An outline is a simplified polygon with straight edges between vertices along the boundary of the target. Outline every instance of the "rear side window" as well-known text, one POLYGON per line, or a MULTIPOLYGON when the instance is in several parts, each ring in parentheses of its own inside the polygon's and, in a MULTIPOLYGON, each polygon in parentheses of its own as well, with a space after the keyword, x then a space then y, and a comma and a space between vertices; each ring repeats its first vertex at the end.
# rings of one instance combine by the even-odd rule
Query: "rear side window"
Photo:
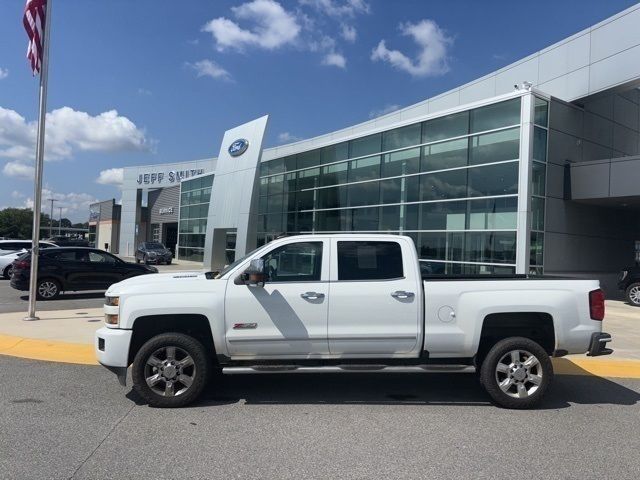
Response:
POLYGON ((381 280, 399 278, 403 277, 402 255, 399 243, 386 241, 338 241, 338 280, 381 280))
POLYGON ((56 261, 67 262, 75 262, 76 260, 76 251, 63 251, 59 252, 55 252, 50 254, 49 256, 53 257, 56 261))

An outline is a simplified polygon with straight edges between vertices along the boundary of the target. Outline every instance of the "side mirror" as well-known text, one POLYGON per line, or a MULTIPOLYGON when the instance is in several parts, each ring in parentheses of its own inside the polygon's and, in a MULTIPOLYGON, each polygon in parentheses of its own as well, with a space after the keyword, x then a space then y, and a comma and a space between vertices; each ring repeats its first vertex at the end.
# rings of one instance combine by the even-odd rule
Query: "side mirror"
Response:
POLYGON ((267 276, 265 272, 265 265, 263 259, 253 259, 250 263, 246 270, 241 274, 242 283, 250 287, 264 287, 265 282, 267 276))

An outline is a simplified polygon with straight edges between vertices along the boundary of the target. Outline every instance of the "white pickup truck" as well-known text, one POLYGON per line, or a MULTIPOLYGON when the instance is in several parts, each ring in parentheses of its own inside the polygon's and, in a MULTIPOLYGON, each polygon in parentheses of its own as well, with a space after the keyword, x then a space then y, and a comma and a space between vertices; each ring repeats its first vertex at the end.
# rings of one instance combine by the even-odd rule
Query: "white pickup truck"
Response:
POLYGON ((542 398, 554 375, 550 357, 582 353, 594 356, 612 353, 605 345, 612 337, 601 331, 605 300, 598 281, 517 277, 422 277, 415 247, 409 236, 343 234, 339 235, 305 235, 278 239, 256 250, 217 273, 171 273, 135 277, 113 285, 106 293, 105 326, 96 332, 95 347, 99 362, 117 374, 123 386, 131 364, 134 388, 151 406, 180 407, 196 400, 207 383, 220 371, 224 374, 322 372, 479 372, 480 382, 496 405, 511 408, 530 408, 542 398))

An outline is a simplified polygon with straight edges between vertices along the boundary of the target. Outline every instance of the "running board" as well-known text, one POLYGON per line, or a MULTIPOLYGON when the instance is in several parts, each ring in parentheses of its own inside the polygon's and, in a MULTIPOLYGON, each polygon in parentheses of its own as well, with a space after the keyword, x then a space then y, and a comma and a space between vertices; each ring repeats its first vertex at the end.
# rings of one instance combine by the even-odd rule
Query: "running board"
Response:
POLYGON ((268 373, 346 373, 363 372, 416 373, 474 373, 477 369, 471 365, 449 365, 445 364, 397 366, 395 365, 369 365, 365 364, 361 365, 354 364, 354 365, 328 366, 309 366, 287 365, 262 365, 230 367, 223 367, 222 374, 245 374, 268 373))

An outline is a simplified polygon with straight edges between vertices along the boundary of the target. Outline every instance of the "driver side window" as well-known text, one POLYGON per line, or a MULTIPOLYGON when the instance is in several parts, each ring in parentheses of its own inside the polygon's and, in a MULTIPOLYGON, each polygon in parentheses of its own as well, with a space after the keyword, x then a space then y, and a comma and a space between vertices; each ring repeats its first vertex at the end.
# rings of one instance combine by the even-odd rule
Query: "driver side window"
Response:
POLYGON ((272 282, 290 282, 313 281, 320 281, 321 277, 322 257, 323 242, 301 242, 285 245, 275 249, 263 257, 267 276, 267 281, 272 282))

